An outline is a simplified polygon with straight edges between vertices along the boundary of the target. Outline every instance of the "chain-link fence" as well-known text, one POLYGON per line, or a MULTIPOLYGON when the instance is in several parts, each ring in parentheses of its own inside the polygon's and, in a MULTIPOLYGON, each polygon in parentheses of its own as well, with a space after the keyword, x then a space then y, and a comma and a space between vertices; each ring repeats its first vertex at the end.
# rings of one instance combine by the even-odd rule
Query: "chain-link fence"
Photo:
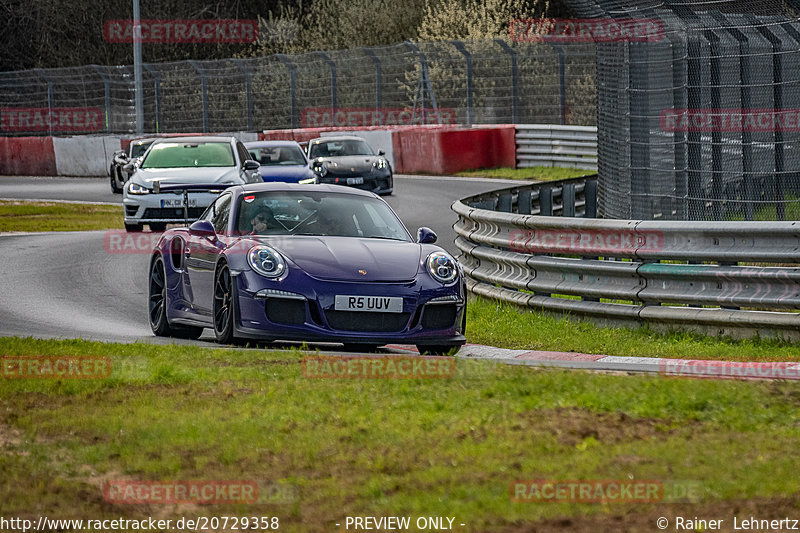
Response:
POLYGON ((657 20, 662 30, 659 40, 597 43, 598 81, 599 212, 604 218, 703 220, 779 220, 800 218, 800 67, 800 26, 797 12, 787 3, 769 0, 752 4, 722 0, 686 3, 679 0, 653 1, 576 0, 572 3, 582 16, 633 17, 639 20, 657 20))
MULTIPOLYGON (((390 46, 256 58, 145 64, 143 71, 145 131, 155 133, 245 131, 337 124, 342 126, 448 122, 461 124, 536 123, 594 125, 596 115, 594 46, 583 43, 566 44, 522 43, 498 39, 468 42, 406 43, 390 46)), ((133 133, 135 128, 133 67, 86 66, 0 73, 0 107, 3 111, 2 134, 7 135, 83 132, 133 133), (102 118, 95 124, 85 125, 70 110, 90 111, 102 118)))

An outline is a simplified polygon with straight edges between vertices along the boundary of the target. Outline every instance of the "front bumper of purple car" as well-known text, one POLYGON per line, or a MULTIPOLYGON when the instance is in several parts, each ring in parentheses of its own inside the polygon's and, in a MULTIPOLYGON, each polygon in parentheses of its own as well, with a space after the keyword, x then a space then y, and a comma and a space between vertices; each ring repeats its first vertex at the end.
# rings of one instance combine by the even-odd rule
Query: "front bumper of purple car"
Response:
POLYGON ((393 343, 458 346, 465 343, 464 330, 466 311, 466 289, 461 276, 447 286, 434 281, 423 270, 412 280, 401 282, 360 282, 317 279, 300 270, 291 270, 281 281, 274 281, 263 277, 249 269, 233 271, 235 306, 236 312, 234 326, 237 337, 265 340, 356 343, 380 345, 393 343), (392 301, 396 304, 391 310, 337 310, 337 297, 362 298, 366 309, 371 301, 392 301), (398 298, 403 300, 400 309, 398 298))

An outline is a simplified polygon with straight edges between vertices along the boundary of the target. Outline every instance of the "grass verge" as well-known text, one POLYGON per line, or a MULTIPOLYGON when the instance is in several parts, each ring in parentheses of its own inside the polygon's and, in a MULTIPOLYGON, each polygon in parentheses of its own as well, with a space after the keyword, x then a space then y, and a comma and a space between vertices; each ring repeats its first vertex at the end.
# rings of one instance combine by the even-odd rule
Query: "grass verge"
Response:
POLYGON ((79 231, 123 228, 122 210, 120 206, 66 203, 54 202, 0 201, 0 232, 18 231, 23 232, 50 231, 79 231))
POLYGON ((528 311, 506 303, 479 297, 472 297, 468 306, 467 342, 513 349, 564 351, 622 356, 657 357, 737 361, 800 361, 800 345, 790 342, 766 339, 737 340, 705 336, 686 332, 660 333, 644 328, 634 329, 599 327, 589 322, 557 318, 534 311, 528 311))
POLYGON ((457 360, 458 372, 450 379, 412 380, 306 379, 300 371, 301 352, 225 349, 3 338, 0 345, 2 355, 108 355, 114 363, 110 379, 64 380, 0 379, 0 498, 5 516, 76 518, 211 516, 279 516, 282 531, 341 531, 345 516, 454 516, 457 531, 525 531, 558 531, 569 523, 590 531, 651 530, 658 516, 749 513, 749 501, 763 514, 798 508, 800 485, 792 452, 800 443, 800 389, 796 384, 700 380, 608 375, 497 365, 489 362, 457 360), (124 505, 104 500, 102 484, 110 480, 254 480, 293 488, 287 500, 249 505, 124 505), (678 502, 583 504, 564 502, 512 503, 508 489, 515 480, 560 480, 676 480, 693 485, 691 500, 678 502))
POLYGON ((535 166, 537 167, 519 168, 503 168, 485 169, 465 171, 457 173, 456 176, 507 179, 549 181, 583 176, 595 173, 594 171, 581 169, 555 167, 535 166))

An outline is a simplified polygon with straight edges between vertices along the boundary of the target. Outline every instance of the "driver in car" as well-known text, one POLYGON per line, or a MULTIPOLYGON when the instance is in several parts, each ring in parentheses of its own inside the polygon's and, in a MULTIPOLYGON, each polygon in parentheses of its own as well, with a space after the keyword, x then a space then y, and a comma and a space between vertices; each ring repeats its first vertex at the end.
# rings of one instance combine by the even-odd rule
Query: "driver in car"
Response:
POLYGON ((264 234, 269 229, 273 229, 277 227, 277 223, 274 216, 272 209, 266 206, 262 206, 250 220, 251 228, 251 234, 255 235, 260 234, 264 234))

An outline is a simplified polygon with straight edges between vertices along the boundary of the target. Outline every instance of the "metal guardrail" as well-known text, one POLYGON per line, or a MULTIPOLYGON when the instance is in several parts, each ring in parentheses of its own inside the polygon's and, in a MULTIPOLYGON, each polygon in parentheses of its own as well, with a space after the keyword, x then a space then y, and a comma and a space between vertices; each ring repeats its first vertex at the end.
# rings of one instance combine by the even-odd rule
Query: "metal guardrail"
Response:
POLYGON ((598 151, 597 146, 597 128, 592 126, 567 126, 540 124, 520 124, 516 126, 517 167, 548 166, 556 166, 597 170, 598 151))
POLYGON ((573 314, 617 325, 649 325, 655 329, 691 329, 707 333, 740 337, 756 335, 800 340, 800 242, 800 222, 703 222, 608 220, 592 218, 596 202, 596 176, 498 190, 456 201, 451 208, 460 216, 454 227, 469 290, 476 294, 550 312, 573 314), (550 199, 559 209, 549 209, 550 199))

